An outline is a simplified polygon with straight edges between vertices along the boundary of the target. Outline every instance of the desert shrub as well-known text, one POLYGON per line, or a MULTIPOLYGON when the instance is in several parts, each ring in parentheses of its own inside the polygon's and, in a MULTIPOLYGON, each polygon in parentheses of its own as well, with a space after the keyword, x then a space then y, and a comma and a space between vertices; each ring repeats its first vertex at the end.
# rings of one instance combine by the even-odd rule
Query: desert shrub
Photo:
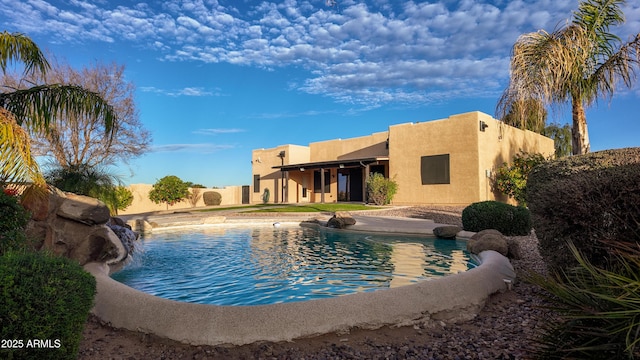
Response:
POLYGON ((397 191, 397 183, 391 179, 385 178, 383 174, 377 173, 372 173, 367 180, 366 184, 368 200, 376 205, 387 205, 392 201, 393 197, 397 191))
POLYGON ((534 351, 539 358, 548 359, 629 359, 640 358, 640 298, 640 253, 638 245, 632 246, 622 243, 602 245, 613 249, 612 256, 616 258, 615 265, 609 270, 597 267, 590 263, 571 242, 568 247, 577 264, 574 268, 554 272, 546 277, 538 274, 529 275, 527 280, 539 286, 550 294, 548 299, 557 316, 544 323, 534 351))
POLYGON ((39 252, 26 252, 9 252, 0 257, 0 334, 2 339, 14 339, 23 341, 22 348, 16 349, 0 349, 0 358, 33 359, 76 359, 83 328, 91 308, 96 290, 96 283, 94 277, 84 271, 80 265, 72 260, 39 252), (28 348, 28 340, 37 340, 48 341, 47 347, 43 348, 34 347, 28 348))
POLYGON ((503 165, 496 170, 495 188, 504 194, 514 198, 519 205, 526 206, 526 186, 528 175, 534 167, 546 161, 542 154, 529 154, 522 151, 515 155, 511 164, 503 163, 503 165))
POLYGON ((20 249, 27 246, 27 239, 24 231, 30 216, 29 212, 18 202, 18 198, 9 191, 0 191, 0 255, 10 250, 16 249, 20 249))
POLYGON ((488 229, 494 229, 500 231, 502 234, 510 236, 515 235, 526 235, 530 233, 531 229, 531 217, 528 209, 520 206, 515 206, 495 201, 484 201, 471 204, 464 209, 462 213, 462 221, 464 230, 468 231, 477 232, 488 229))
POLYGON ((208 191, 208 192, 203 193, 203 200, 206 206, 214 206, 219 205, 221 204, 222 196, 220 193, 212 191, 208 191))
POLYGON ((540 253, 551 268, 561 268, 575 266, 577 262, 567 247, 568 242, 574 243, 586 259, 595 266, 607 268, 611 262, 607 248, 601 245, 601 241, 624 242, 640 242, 640 180, 640 148, 630 148, 597 152, 555 160, 536 167, 530 175, 527 187, 528 202, 539 243, 540 253))

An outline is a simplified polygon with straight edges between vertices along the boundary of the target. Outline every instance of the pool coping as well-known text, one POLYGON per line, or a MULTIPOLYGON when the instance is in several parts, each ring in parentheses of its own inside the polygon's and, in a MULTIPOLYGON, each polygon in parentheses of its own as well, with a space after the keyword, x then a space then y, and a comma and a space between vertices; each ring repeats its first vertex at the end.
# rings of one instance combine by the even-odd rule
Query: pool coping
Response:
MULTIPOLYGON (((386 326, 401 326, 434 321, 454 321, 472 319, 482 308, 491 294, 507 290, 507 281, 515 280, 515 273, 508 259, 496 251, 485 251, 479 254, 480 266, 465 272, 425 281, 410 285, 371 292, 346 295, 340 297, 299 302, 250 306, 222 306, 187 303, 164 299, 133 289, 110 278, 108 265, 100 263, 89 263, 84 266, 97 280, 97 292, 92 313, 114 327, 154 334, 158 336, 194 345, 242 345, 263 341, 280 342, 337 332, 347 332, 353 328, 374 329, 386 326)), ((428 234, 439 224, 426 220, 389 217, 355 216, 357 222, 349 230, 374 232, 379 231, 415 234, 428 234)), ((278 219, 259 219, 259 222, 272 221, 290 221, 279 217, 278 219)), ((252 219, 242 219, 248 223, 252 219)))

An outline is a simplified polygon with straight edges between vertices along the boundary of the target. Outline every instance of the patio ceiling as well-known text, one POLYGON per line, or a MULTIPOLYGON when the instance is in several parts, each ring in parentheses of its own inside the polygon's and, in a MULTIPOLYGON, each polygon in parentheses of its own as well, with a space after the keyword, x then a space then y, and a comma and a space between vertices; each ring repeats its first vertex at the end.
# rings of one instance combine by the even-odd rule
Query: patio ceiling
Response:
POLYGON ((382 161, 388 161, 389 157, 367 157, 369 158, 346 159, 330 161, 291 164, 279 166, 273 166, 272 169, 279 169, 282 171, 295 171, 293 170, 301 171, 319 169, 341 168, 371 165, 372 164, 377 164, 382 161))

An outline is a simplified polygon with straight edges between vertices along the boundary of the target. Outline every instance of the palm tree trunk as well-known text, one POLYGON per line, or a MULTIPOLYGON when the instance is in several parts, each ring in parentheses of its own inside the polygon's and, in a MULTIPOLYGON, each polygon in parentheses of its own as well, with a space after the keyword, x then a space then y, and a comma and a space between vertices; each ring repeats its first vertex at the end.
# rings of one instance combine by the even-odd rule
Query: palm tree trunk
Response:
POLYGON ((572 95, 572 149, 573 155, 585 154, 590 152, 590 145, 585 110, 582 102, 579 96, 572 95))

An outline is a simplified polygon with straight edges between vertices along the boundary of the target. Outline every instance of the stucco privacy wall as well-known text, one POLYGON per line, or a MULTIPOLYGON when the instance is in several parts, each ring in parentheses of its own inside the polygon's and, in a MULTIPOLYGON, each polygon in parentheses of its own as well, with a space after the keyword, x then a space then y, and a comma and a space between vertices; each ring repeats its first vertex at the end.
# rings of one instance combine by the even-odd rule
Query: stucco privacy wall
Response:
MULTIPOLYGON (((194 207, 189 201, 182 201, 174 205, 169 206, 167 210, 167 205, 163 203, 159 204, 152 202, 149 198, 149 193, 154 186, 150 184, 132 184, 127 187, 132 193, 134 198, 132 204, 124 210, 119 210, 117 214, 122 215, 136 214, 148 212, 171 210, 187 209, 201 206, 205 206, 202 195, 194 207)), ((205 188, 199 189, 201 196, 203 192, 211 191, 219 192, 222 196, 221 205, 233 205, 242 203, 242 186, 230 186, 228 187, 215 189, 209 188, 205 188)), ((188 189, 191 191, 194 189, 188 189)))
POLYGON ((97 281, 97 294, 92 312, 100 318, 115 327, 144 332, 187 343, 213 345, 227 344, 240 345, 263 341, 286 341, 328 333, 344 331, 354 328, 373 329, 388 325, 406 325, 432 320, 450 320, 471 318, 479 311, 492 293, 506 290, 504 279, 514 280, 515 274, 509 260, 495 251, 485 251, 480 254, 482 265, 469 271, 411 285, 365 293, 360 293, 332 298, 300 302, 255 306, 221 306, 186 303, 162 299, 130 288, 110 278, 107 265, 96 263, 86 264, 85 268, 95 276, 97 281))

